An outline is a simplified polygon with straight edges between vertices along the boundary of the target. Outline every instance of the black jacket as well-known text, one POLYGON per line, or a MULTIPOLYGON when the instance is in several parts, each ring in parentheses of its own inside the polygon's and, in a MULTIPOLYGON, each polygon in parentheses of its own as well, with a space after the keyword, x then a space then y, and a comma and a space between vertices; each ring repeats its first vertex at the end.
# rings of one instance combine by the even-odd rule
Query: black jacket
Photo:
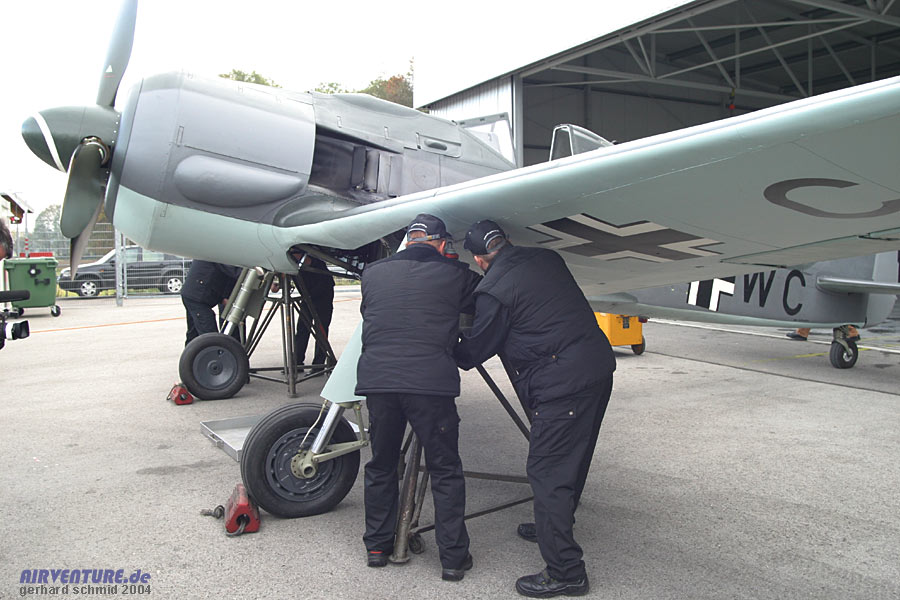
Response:
POLYGON ((186 276, 181 292, 182 298, 203 304, 210 307, 217 305, 221 301, 229 296, 241 271, 238 267, 201 260, 193 260, 186 276))
POLYGON ((472 309, 472 292, 481 278, 463 263, 443 256, 429 244, 417 243, 392 256, 368 265, 362 274, 361 287, 362 293, 361 312, 363 317, 362 352, 358 362, 356 394, 363 395, 377 393, 405 393, 457 397, 460 392, 460 377, 452 352, 458 340, 459 316, 465 308, 472 309))
POLYGON ((560 256, 549 249, 510 246, 501 249, 475 291, 477 312, 471 333, 484 332, 485 339, 465 337, 459 349, 462 367, 468 361, 477 365, 492 354, 478 348, 497 347, 511 369, 517 393, 531 406, 541 402, 577 393, 608 378, 615 369, 615 358, 607 338, 598 325, 591 307, 560 256), (496 320, 493 324, 483 323, 480 295, 490 295, 496 302, 483 304, 500 308, 487 317, 496 320))

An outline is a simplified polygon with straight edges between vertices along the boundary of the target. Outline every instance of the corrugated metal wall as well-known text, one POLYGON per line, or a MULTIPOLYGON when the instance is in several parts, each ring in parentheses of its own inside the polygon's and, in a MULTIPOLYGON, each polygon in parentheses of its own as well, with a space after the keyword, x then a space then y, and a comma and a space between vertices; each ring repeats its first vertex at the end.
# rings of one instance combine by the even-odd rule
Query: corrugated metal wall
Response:
POLYGON ((430 113, 434 115, 453 120, 460 120, 505 112, 513 115, 513 97, 511 77, 506 77, 487 82, 459 93, 451 97, 429 105, 430 113))

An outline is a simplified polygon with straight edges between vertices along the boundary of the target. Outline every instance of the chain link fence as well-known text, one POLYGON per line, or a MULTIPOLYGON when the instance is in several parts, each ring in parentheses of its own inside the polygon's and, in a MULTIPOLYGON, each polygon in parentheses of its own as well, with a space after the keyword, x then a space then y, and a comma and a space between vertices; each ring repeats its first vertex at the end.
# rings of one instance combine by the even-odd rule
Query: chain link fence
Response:
POLYGON ((59 261, 57 297, 86 298, 116 295, 116 236, 120 235, 121 254, 124 259, 122 297, 137 296, 147 296, 179 293, 191 260, 185 258, 141 248, 116 232, 111 223, 98 223, 92 232, 74 280, 69 276, 70 240, 57 231, 13 232, 16 255, 35 256, 52 256, 59 261))

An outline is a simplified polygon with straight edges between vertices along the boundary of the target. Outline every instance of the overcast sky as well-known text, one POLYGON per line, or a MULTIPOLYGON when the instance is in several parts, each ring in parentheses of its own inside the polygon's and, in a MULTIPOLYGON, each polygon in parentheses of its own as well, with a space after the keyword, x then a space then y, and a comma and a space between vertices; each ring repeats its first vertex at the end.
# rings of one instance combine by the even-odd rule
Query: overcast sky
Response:
MULTIPOLYGON (((377 77, 405 73, 413 57, 422 82, 464 73, 484 73, 484 79, 587 40, 682 3, 675 0, 555 0, 545 9, 528 8, 522 2, 461 0, 445 3, 397 0, 387 3, 353 0, 318 2, 283 0, 145 0, 140 3, 133 52, 116 104, 122 106, 132 85, 148 74, 180 69, 211 77, 235 69, 259 72, 286 88, 304 92, 324 82, 336 82, 349 89, 360 89, 377 77)), ((61 203, 66 177, 31 155, 20 136, 21 123, 35 111, 56 106, 94 104, 108 40, 119 8, 119 0, 0 0, 2 32, 0 107, 0 190, 18 193, 38 211, 51 204, 61 203)))

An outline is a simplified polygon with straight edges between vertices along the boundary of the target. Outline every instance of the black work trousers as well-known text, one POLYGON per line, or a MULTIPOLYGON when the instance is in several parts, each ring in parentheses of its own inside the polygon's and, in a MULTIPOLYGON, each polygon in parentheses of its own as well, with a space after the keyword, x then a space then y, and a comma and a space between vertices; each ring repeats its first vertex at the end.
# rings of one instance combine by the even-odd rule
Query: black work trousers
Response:
POLYGON ((609 379, 598 385, 574 395, 540 403, 532 408, 532 425, 526 471, 534 496, 534 515, 539 548, 550 576, 556 579, 573 579, 585 575, 585 565, 582 559, 583 552, 573 536, 574 515, 586 481, 602 421, 612 389, 612 374, 609 379))
POLYGON ((369 431, 373 458, 365 465, 365 484, 364 493, 366 530, 363 538, 367 551, 378 550, 387 553, 393 552, 399 505, 399 483, 398 466, 404 433, 408 420, 423 447, 426 465, 429 471, 435 514, 435 535, 443 568, 457 569, 462 566, 469 549, 469 539, 464 519, 465 509, 465 482, 458 447, 459 420, 454 398, 422 395, 393 393, 367 395, 366 400, 369 416, 369 431))
POLYGON ((186 311, 187 328, 185 345, 200 335, 219 331, 218 322, 211 306, 201 302, 182 297, 182 301, 186 311))
MULTIPOLYGON (((312 312, 305 303, 301 306, 304 316, 298 319, 294 341, 294 348, 297 364, 303 366, 311 332, 307 324, 311 322, 322 342, 326 341, 333 314, 334 288, 333 280, 329 277, 325 285, 311 278, 307 281, 307 288, 311 297, 311 303, 318 319, 317 321, 312 318, 312 312), (309 281, 315 282, 310 286, 309 281)), ((327 353, 324 343, 316 342, 312 364, 322 365, 326 363, 327 353)), ((295 282, 300 276, 294 276, 295 282)))

